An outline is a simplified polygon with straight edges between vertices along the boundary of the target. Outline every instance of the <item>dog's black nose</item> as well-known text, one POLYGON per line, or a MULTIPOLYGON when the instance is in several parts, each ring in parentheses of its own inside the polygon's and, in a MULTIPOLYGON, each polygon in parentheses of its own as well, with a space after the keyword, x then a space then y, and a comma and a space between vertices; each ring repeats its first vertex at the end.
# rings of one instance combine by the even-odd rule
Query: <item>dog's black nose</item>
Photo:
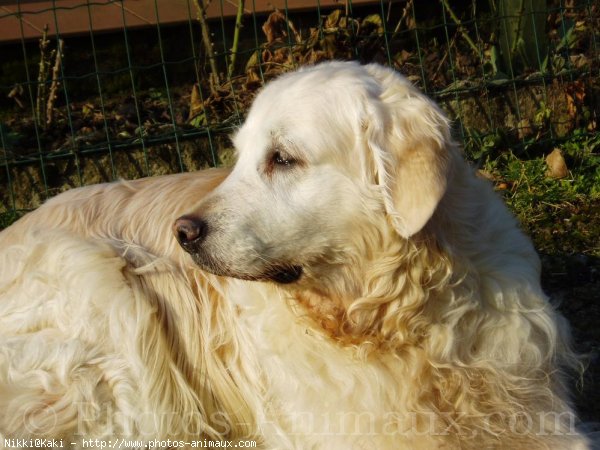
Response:
POLYGON ((193 245, 195 246, 201 243, 207 235, 208 227, 207 223, 203 220, 194 216, 186 215, 177 219, 173 225, 173 232, 179 243, 187 250, 193 245))

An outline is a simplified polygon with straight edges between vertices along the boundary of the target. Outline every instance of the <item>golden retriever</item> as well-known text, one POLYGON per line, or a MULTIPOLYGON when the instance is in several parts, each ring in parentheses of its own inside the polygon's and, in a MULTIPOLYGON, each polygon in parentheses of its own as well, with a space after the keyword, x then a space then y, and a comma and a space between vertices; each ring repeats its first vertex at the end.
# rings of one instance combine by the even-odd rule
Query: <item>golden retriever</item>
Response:
POLYGON ((79 188, 59 195, 0 234, 0 430, 5 448, 18 440, 40 437, 60 439, 68 446, 89 448, 91 443, 126 447, 193 446, 195 441, 254 442, 262 449, 588 449, 569 402, 565 370, 579 366, 570 348, 568 326, 540 289, 540 263, 533 247, 487 181, 477 178, 450 137, 449 122, 439 108, 396 72, 378 65, 332 62, 289 73, 268 84, 258 95, 244 124, 233 137, 239 160, 231 172, 222 169, 79 188))

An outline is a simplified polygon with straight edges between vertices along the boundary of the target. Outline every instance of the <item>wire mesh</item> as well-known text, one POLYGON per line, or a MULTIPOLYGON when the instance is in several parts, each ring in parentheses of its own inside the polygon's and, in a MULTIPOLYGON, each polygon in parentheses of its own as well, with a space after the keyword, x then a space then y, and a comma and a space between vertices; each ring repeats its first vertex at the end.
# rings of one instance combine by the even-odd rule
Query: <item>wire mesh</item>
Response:
POLYGON ((599 105, 598 97, 600 6, 592 0, 555 0, 491 1, 485 5, 474 0, 422 2, 411 0, 371 0, 351 1, 303 0, 274 2, 279 9, 270 9, 266 1, 244 0, 240 14, 238 1, 166 0, 71 0, 44 2, 13 2, 0 5, 0 195, 0 214, 10 215, 35 208, 45 199, 72 187, 99 182, 185 171, 231 163, 233 155, 228 135, 239 126, 256 91, 265 81, 296 67, 329 59, 355 59, 365 63, 374 61, 394 67, 440 103, 454 121, 457 136, 472 159, 487 158, 492 151, 537 152, 551 148, 574 134, 595 134, 599 105), (140 3, 145 10, 133 10, 140 3))

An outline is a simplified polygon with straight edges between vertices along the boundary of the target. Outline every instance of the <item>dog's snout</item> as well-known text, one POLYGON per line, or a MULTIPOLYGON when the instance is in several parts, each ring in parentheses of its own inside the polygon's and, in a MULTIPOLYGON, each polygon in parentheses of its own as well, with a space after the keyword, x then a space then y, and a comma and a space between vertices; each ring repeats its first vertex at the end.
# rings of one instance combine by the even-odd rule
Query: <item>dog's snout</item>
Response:
POLYGON ((187 250, 189 250, 191 246, 196 246, 204 240, 207 234, 208 226, 206 222, 200 218, 193 216, 186 215, 181 217, 176 220, 173 226, 173 231, 176 238, 180 244, 187 250))

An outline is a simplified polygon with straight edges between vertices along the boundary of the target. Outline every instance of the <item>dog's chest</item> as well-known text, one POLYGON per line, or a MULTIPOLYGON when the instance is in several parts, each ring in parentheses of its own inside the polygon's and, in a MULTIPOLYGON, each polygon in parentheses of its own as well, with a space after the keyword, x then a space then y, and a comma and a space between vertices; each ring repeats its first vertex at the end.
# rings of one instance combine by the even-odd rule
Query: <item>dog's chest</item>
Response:
MULTIPOLYGON (((404 448, 399 442, 406 442, 407 448, 422 448, 412 442, 410 430, 416 418, 407 411, 414 391, 402 376, 402 363, 394 357, 381 357, 359 358, 354 349, 346 347, 313 330, 305 319, 286 304, 286 299, 274 289, 260 290, 256 292, 246 291, 247 303, 240 304, 240 323, 247 335, 246 345, 255 358, 263 381, 260 403, 264 408, 256 416, 265 418, 258 425, 270 448, 334 449, 343 448, 371 449, 404 448)), ((428 448, 435 448, 430 442, 428 448)))

